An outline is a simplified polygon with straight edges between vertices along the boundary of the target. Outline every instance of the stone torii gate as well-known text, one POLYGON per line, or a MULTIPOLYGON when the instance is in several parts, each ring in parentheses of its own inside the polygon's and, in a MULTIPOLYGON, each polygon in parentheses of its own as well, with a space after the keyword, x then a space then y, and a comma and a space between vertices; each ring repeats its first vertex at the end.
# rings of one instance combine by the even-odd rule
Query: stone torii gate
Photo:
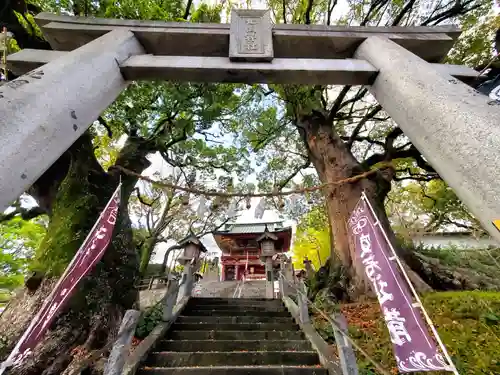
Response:
POLYGON ((495 238, 500 240, 500 233, 493 223, 500 218, 500 106, 463 83, 475 79, 478 72, 462 66, 436 64, 447 53, 460 33, 456 27, 344 27, 309 25, 272 25, 269 10, 232 10, 231 24, 192 24, 74 17, 42 13, 35 18, 54 51, 24 50, 9 56, 9 66, 15 73, 24 75, 0 87, 0 208, 4 208, 30 186, 88 127, 116 98, 130 81, 156 79, 201 82, 221 82, 368 85, 369 90, 419 150, 495 238))

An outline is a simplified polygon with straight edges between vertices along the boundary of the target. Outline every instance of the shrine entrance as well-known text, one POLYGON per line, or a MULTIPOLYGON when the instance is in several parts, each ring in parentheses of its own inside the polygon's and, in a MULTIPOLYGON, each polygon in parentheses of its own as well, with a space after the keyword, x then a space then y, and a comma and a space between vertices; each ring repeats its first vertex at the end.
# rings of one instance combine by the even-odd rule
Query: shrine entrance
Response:
POLYGON ((9 66, 16 75, 23 75, 0 88, 0 205, 4 208, 25 191, 69 148, 132 81, 157 79, 196 82, 224 82, 341 85, 368 85, 368 89, 416 147, 451 187, 494 238, 500 241, 500 233, 495 224, 500 228, 500 185, 498 181, 498 166, 500 162, 500 106, 459 81, 467 82, 476 78, 478 72, 463 66, 437 64, 450 49, 461 32, 453 27, 362 27, 272 24, 269 10, 232 10, 231 24, 197 24, 74 17, 42 13, 35 18, 54 50, 24 50, 9 56, 9 66))

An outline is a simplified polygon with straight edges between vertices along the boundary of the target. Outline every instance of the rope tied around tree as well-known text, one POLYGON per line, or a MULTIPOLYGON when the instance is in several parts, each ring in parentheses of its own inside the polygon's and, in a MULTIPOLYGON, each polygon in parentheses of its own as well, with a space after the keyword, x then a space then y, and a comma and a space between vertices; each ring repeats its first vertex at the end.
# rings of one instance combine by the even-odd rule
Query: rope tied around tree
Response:
POLYGON ((203 190, 188 186, 182 186, 171 183, 159 181, 132 171, 121 166, 113 166, 113 168, 118 170, 125 174, 150 183, 163 188, 182 191, 200 196, 213 197, 223 197, 227 198, 236 197, 280 197, 298 194, 303 194, 308 195, 309 193, 324 189, 333 186, 337 186, 350 183, 354 183, 371 176, 386 169, 394 168, 393 162, 383 162, 377 167, 357 175, 343 179, 314 186, 284 191, 275 189, 271 192, 250 193, 248 192, 233 192, 229 193, 220 191, 211 190, 209 191, 203 190))

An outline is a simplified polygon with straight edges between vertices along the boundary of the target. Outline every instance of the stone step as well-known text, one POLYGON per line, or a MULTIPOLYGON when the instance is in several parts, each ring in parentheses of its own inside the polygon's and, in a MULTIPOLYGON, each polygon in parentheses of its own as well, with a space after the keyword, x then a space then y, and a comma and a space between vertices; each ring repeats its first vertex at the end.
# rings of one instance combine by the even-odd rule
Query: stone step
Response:
POLYGON ((235 324, 233 323, 294 323, 292 317, 285 317, 263 316, 246 316, 248 315, 238 316, 190 316, 181 316, 175 321, 178 323, 220 323, 224 324, 229 323, 235 324))
POLYGON ((209 330, 205 331, 201 330, 195 331, 186 331, 178 330, 176 331, 170 331, 167 335, 168 338, 174 340, 302 340, 304 337, 301 331, 296 330, 292 331, 261 331, 257 330, 245 331, 229 331, 209 330))
POLYGON ((266 331, 294 331, 298 330, 298 326, 296 324, 276 323, 239 323, 234 324, 230 323, 229 324, 207 323, 174 323, 171 330, 185 330, 208 331, 212 330, 243 331, 253 330, 266 331))
POLYGON ((194 310, 227 311, 234 311, 240 313, 244 313, 250 311, 287 311, 283 305, 239 305, 241 306, 233 305, 213 305, 197 304, 195 305, 187 305, 184 311, 194 310))
POLYGON ((239 311, 227 310, 198 310, 192 309, 182 313, 183 315, 202 316, 240 316, 243 314, 246 316, 263 316, 284 317, 289 317, 290 313, 286 311, 247 311, 243 313, 239 311))
POLYGON ((312 350, 310 343, 305 340, 283 340, 279 341, 267 340, 186 340, 182 341, 176 340, 166 340, 160 342, 156 348, 159 351, 195 352, 217 352, 250 351, 262 352, 263 351, 308 351, 312 350))
POLYGON ((215 366, 211 367, 179 367, 175 368, 149 367, 140 368, 137 374, 140 375, 328 375, 327 370, 318 366, 302 366, 298 367, 294 366, 241 366, 237 367, 221 366, 215 366))
POLYGON ((203 304, 226 305, 239 305, 237 306, 246 305, 253 305, 257 306, 264 305, 275 305, 282 306, 282 301, 278 299, 252 298, 190 298, 189 304, 203 304))
POLYGON ((245 351, 239 351, 235 352, 155 352, 149 355, 144 366, 149 367, 161 367, 206 366, 223 366, 229 364, 233 366, 275 365, 285 364, 289 365, 306 366, 313 366, 319 364, 319 358, 317 353, 312 351, 269 351, 265 352, 245 351))

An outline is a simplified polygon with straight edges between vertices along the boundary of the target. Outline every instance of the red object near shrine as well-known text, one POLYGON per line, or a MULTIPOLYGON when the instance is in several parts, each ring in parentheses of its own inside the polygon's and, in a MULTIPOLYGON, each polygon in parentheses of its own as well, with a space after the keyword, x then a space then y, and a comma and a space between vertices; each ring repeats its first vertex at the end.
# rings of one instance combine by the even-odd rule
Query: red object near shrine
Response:
POLYGON ((227 224, 220 230, 213 233, 214 239, 222 252, 221 261, 222 268, 221 277, 221 281, 227 281, 240 280, 246 272, 246 279, 259 280, 266 280, 265 266, 261 259, 262 251, 257 240, 267 231, 277 237, 275 244, 275 251, 278 253, 285 253, 289 251, 292 233, 292 227, 283 227, 283 222, 269 222, 267 223, 233 223, 227 224))

